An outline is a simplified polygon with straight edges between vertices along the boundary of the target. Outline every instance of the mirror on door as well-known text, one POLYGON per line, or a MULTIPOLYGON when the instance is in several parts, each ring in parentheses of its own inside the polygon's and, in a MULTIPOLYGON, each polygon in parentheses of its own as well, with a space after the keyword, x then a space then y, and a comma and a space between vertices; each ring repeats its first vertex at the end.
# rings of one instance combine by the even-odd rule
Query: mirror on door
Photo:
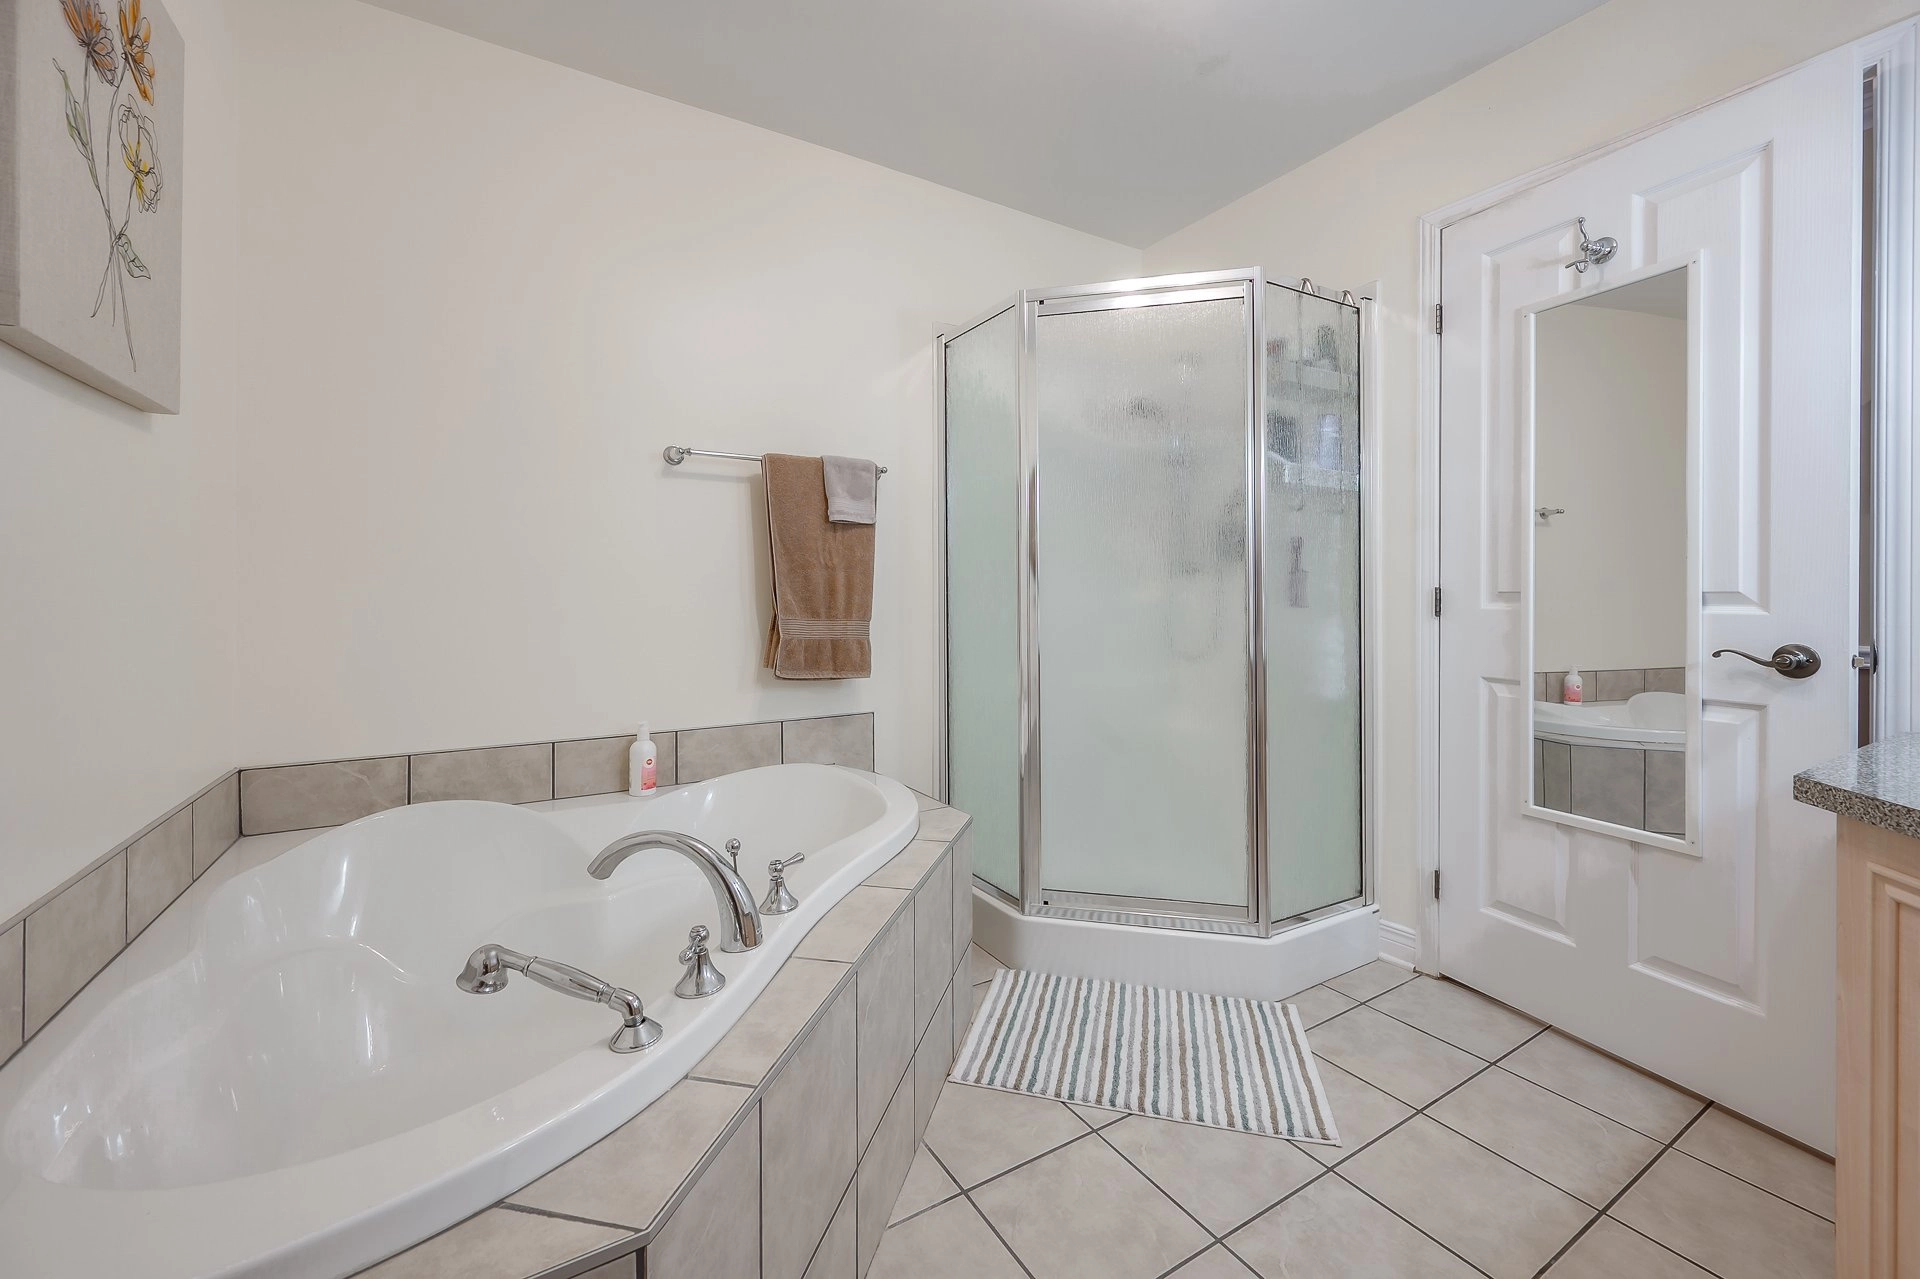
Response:
POLYGON ((1531 813, 1554 820, 1621 827, 1684 843, 1691 836, 1688 733, 1696 718, 1686 693, 1696 611, 1689 606, 1689 268, 1685 266, 1608 288, 1588 288, 1536 310, 1532 316, 1531 581, 1527 599, 1531 612, 1531 813))

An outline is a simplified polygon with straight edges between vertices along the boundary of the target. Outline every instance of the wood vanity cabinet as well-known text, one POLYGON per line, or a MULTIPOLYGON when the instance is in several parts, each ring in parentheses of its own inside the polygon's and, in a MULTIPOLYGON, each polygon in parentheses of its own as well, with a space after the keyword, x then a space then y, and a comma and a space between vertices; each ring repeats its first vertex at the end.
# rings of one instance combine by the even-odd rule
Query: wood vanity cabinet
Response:
POLYGON ((1920 1279, 1920 840, 1841 816, 1838 835, 1837 1272, 1840 1279, 1920 1279))

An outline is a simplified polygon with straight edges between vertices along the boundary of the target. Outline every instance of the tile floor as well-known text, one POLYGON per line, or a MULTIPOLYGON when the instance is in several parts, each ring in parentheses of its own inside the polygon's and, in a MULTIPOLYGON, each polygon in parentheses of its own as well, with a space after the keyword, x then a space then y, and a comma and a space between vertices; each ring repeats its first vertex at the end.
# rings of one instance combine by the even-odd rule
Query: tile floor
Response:
MULTIPOLYGON (((1463 988, 1375 962, 1296 996, 1345 1143, 1339 1148, 1299 1144, 950 1084, 938 1104, 870 1271, 871 1279, 1053 1279, 1059 1275, 1117 1279, 1399 1279, 1795 1279, 1834 1273, 1832 1165, 1463 988)), ((976 1011, 998 962, 972 951, 976 1011)))

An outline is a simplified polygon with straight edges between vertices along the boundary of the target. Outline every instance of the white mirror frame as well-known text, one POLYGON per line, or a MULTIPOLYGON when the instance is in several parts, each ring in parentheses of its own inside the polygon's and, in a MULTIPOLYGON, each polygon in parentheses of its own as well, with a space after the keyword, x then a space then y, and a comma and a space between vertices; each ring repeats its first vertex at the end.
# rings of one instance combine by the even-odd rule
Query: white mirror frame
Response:
POLYGON ((1691 857, 1699 857, 1701 752, 1703 728, 1701 697, 1701 496, 1704 475, 1703 434, 1704 352, 1701 300, 1705 253, 1620 272, 1606 271, 1603 286, 1575 289, 1519 310, 1520 447, 1522 472, 1523 579, 1520 604, 1524 620, 1523 686, 1528 695, 1514 699, 1520 719, 1518 741, 1525 744, 1522 812, 1525 816, 1691 857), (1619 288, 1683 269, 1688 276, 1686 426, 1686 658, 1685 834, 1683 839, 1547 808, 1532 802, 1536 753, 1532 748, 1534 739, 1535 615, 1534 606, 1537 521, 1536 466, 1537 396, 1535 360, 1537 320, 1542 314, 1619 288))

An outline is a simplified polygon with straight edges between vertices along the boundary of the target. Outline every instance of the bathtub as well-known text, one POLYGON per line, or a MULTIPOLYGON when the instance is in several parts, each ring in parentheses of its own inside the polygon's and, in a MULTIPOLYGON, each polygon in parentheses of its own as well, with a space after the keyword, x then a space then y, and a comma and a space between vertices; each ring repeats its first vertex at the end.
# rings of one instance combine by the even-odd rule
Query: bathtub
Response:
POLYGON ((1571 704, 1540 701, 1534 702, 1533 733, 1537 738, 1574 745, 1684 751, 1686 743, 1684 695, 1668 692, 1639 693, 1623 702, 1571 704))
POLYGON ((917 800, 903 785, 868 774, 819 765, 782 765, 727 776, 644 800, 615 795, 521 807, 465 800, 403 807, 316 835, 257 837, 238 844, 0 1071, 0 1276, 330 1279, 369 1265, 493 1203, 610 1133, 681 1079, 747 1008, 804 935, 836 901, 906 845, 917 829, 917 800), (714 895, 694 865, 662 849, 639 853, 602 883, 586 875, 588 858, 617 836, 652 827, 689 832, 716 846, 741 839, 740 872, 759 895, 768 859, 808 854, 786 877, 802 903, 794 914, 764 917, 765 940, 750 953, 713 953, 728 984, 697 1003, 671 994, 689 927, 701 922, 721 936, 714 895), (518 977, 493 996, 467 995, 453 983, 469 952, 489 941, 575 965, 639 994, 665 1037, 648 1051, 619 1056, 605 1046, 619 1018, 518 977))

